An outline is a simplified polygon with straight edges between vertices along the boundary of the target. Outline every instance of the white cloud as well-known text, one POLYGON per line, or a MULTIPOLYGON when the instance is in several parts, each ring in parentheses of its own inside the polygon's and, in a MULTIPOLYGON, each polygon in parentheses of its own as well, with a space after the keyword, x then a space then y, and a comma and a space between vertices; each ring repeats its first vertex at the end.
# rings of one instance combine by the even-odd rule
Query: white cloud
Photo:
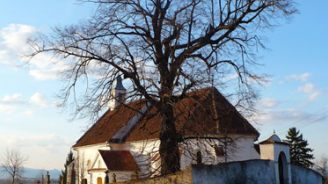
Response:
POLYGON ((53 80, 57 78, 57 74, 55 73, 50 72, 52 73, 50 73, 46 71, 38 70, 30 70, 29 73, 32 76, 36 79, 39 80, 53 80))
POLYGON ((35 92, 33 95, 28 98, 18 93, 15 93, 10 95, 6 95, 1 98, 0 96, 0 113, 10 114, 14 113, 18 113, 25 116, 25 117, 29 117, 33 115, 37 107, 53 107, 57 106, 55 102, 49 101, 44 97, 44 95, 39 92, 35 92))
POLYGON ((3 41, 2 42, 5 46, 12 50, 28 51, 29 50, 27 47, 23 47, 21 46, 26 46, 26 42, 30 35, 36 32, 36 29, 33 27, 28 25, 16 24, 10 24, 10 25, 2 29, 1 28, 0 34, 3 41))
POLYGON ((25 117, 29 117, 33 116, 34 112, 35 111, 29 110, 27 110, 23 112, 23 115, 27 116, 25 117))
POLYGON ((259 112, 254 115, 253 120, 259 123, 264 123, 262 124, 271 123, 286 123, 290 124, 301 123, 305 123, 307 124, 321 122, 328 119, 328 116, 326 112, 319 112, 313 113, 295 109, 281 109, 279 110, 272 110, 259 112))
POLYGON ((229 81, 236 80, 240 77, 239 76, 237 73, 234 73, 230 74, 223 76, 221 80, 224 81, 229 81))
POLYGON ((300 91, 306 93, 312 93, 310 92, 314 91, 314 85, 310 83, 307 83, 305 84, 298 89, 300 91))
POLYGON ((36 32, 35 28, 31 26, 19 24, 11 24, 6 27, 0 29, 0 63, 9 65, 14 66, 18 64, 18 60, 25 54, 29 51, 29 47, 27 43, 26 42, 29 37, 36 32))
POLYGON ((22 96, 22 95, 18 93, 14 93, 16 94, 8 95, 4 96, 0 101, 1 104, 7 104, 5 105, 12 104, 23 103, 22 96))
POLYGON ((286 77, 288 79, 286 80, 298 81, 302 82, 302 85, 296 90, 302 93, 306 94, 309 101, 313 101, 317 99, 319 97, 320 93, 320 91, 315 87, 313 83, 311 83, 309 79, 310 79, 311 74, 307 72, 304 73, 295 75, 290 75, 286 77))
POLYGON ((49 103, 44 97, 41 93, 37 92, 33 94, 30 98, 30 103, 41 107, 46 107, 50 104, 49 103))
POLYGON ((310 73, 306 72, 305 73, 299 74, 295 74, 287 76, 287 80, 291 80, 304 82, 308 81, 311 75, 310 73))
POLYGON ((15 112, 16 108, 15 106, 25 104, 24 100, 23 99, 21 94, 17 93, 10 95, 6 95, 1 98, 0 99, 0 113, 2 113, 11 114, 15 112))
POLYGON ((308 95, 308 100, 312 101, 316 100, 319 95, 320 95, 320 91, 317 89, 316 88, 314 85, 315 84, 309 83, 305 83, 305 84, 299 87, 298 90, 298 91, 308 95))
POLYGON ((52 133, 45 133, 36 135, 24 134, 16 134, 4 133, 0 135, 0 143, 1 141, 0 150, 0 155, 7 149, 19 149, 22 154, 28 158, 26 166, 31 167, 51 169, 49 166, 50 165, 57 168, 62 168, 62 163, 63 163, 72 141, 60 136, 56 135, 52 133), (53 159, 48 160, 52 157, 53 159))
POLYGON ((272 108, 276 106, 277 106, 278 102, 274 99, 266 98, 265 99, 261 99, 259 102, 260 107, 268 108, 272 108))
POLYGON ((43 53, 36 56, 31 59, 27 57, 32 51, 30 46, 27 42, 29 38, 36 34, 37 34, 37 29, 32 26, 20 24, 11 24, 6 27, 0 29, 0 64, 4 64, 16 67, 22 65, 29 64, 29 74, 33 77, 38 80, 53 80, 58 78, 58 74, 66 69, 67 69, 67 65, 62 62, 56 58, 52 57, 48 54, 43 53))
POLYGON ((0 113, 13 114, 11 113, 15 112, 15 108, 11 106, 5 105, 1 105, 0 103, 0 113))
POLYGON ((29 74, 35 78, 35 79, 42 80, 54 80, 58 78, 60 73, 68 69, 68 65, 56 58, 52 57, 51 58, 48 54, 42 53, 35 56, 30 60, 29 60, 25 58, 23 60, 29 63, 31 67, 30 68, 29 74))

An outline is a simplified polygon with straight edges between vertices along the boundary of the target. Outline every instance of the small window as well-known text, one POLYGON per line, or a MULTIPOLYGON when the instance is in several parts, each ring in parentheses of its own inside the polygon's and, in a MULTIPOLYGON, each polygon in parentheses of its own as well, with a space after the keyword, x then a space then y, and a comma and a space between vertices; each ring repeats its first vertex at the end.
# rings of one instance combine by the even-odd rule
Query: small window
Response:
POLYGON ((214 147, 215 152, 216 156, 225 156, 225 151, 223 146, 214 145, 213 147, 214 147))
POLYGON ((91 169, 91 160, 88 160, 87 163, 87 168, 90 169, 91 169))

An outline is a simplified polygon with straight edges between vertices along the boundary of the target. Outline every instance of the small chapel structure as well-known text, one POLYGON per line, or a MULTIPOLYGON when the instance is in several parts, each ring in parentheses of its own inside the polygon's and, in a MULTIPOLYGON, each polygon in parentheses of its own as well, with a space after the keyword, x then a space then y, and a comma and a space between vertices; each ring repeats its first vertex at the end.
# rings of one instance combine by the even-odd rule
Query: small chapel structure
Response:
MULTIPOLYGON (((144 100, 139 100, 127 103, 125 101, 126 90, 123 85, 120 76, 112 92, 113 99, 109 104, 109 108, 81 137, 73 146, 74 160, 69 166, 70 171, 68 177, 75 184, 105 184, 159 176, 161 163, 159 152, 160 142, 159 138, 161 117, 156 106, 151 105, 144 100)), ((288 144, 282 142, 278 136, 274 134, 268 139, 257 144, 259 133, 236 109, 215 87, 209 87, 192 92, 173 106, 176 120, 176 128, 182 139, 179 144, 180 156, 180 166, 182 171, 194 164, 211 165, 222 163, 244 161, 257 159, 272 160, 275 164, 276 184, 291 184, 291 174, 289 150, 288 144)))

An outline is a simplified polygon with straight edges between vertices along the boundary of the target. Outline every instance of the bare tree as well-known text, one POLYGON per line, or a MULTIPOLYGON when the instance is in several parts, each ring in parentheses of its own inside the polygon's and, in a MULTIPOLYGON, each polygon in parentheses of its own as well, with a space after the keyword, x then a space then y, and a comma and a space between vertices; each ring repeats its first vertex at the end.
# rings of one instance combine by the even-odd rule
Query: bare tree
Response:
POLYGON ((11 182, 13 184, 17 183, 22 177, 23 169, 24 162, 28 159, 22 155, 18 150, 10 149, 12 150, 7 150, 2 159, 3 161, 1 164, 1 165, 4 169, 5 172, 10 176, 11 182))
POLYGON ((314 167, 314 169, 318 171, 321 175, 322 173, 322 175, 324 179, 324 183, 327 184, 328 182, 328 158, 324 156, 322 157, 321 158, 321 159, 317 161, 314 167))
POLYGON ((95 3, 98 7, 94 15, 89 20, 79 24, 55 29, 51 36, 40 36, 32 41, 32 45, 35 50, 32 56, 46 52, 51 53, 58 57, 63 59, 68 69, 63 75, 67 82, 63 97, 66 104, 73 102, 76 106, 76 114, 83 115, 93 113, 99 113, 111 98, 112 83, 118 75, 123 75, 130 83, 128 100, 143 98, 156 107, 163 118, 161 123, 160 142, 161 170, 163 175, 179 170, 179 153, 178 144, 180 137, 176 131, 173 105, 185 97, 187 93, 193 90, 213 85, 224 88, 224 80, 233 75, 237 77, 236 98, 239 106, 247 109, 251 105, 254 94, 249 84, 254 81, 258 81, 262 78, 252 72, 250 68, 255 64, 255 56, 258 48, 262 47, 261 39, 261 32, 294 13, 293 0, 84 0, 88 2, 95 3), (82 85, 85 90, 82 96, 81 89, 82 85))

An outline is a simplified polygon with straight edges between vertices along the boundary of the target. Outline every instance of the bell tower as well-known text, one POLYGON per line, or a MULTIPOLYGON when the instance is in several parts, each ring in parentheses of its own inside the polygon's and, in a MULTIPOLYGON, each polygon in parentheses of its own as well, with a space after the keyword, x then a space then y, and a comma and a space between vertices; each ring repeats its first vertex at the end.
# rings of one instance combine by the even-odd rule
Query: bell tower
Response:
POLYGON ((110 110, 114 110, 116 108, 121 104, 125 102, 126 92, 126 90, 122 83, 122 79, 121 76, 118 76, 116 79, 116 83, 114 88, 112 89, 110 98, 111 98, 109 102, 109 106, 110 110))

